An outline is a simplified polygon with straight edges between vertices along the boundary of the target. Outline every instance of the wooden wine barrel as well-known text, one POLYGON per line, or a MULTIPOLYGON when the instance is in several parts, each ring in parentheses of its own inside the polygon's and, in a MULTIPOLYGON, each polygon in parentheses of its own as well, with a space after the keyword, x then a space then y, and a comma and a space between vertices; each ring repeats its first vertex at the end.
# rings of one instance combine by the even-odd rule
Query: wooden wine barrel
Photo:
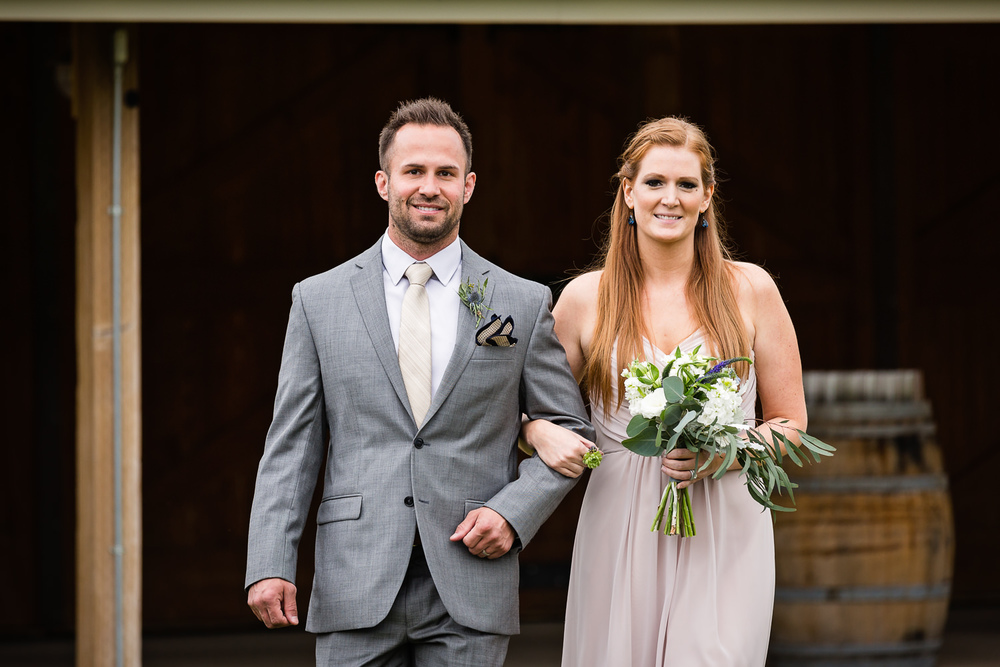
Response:
POLYGON ((797 512, 779 514, 775 527, 776 567, 776 595, 768 664, 774 667, 829 667, 871 665, 899 667, 934 667, 947 614, 953 568, 954 538, 951 506, 929 402, 924 398, 920 371, 865 371, 861 372, 810 372, 803 375, 809 412, 808 432, 837 447, 835 457, 805 468, 784 466, 799 486, 795 491, 797 512))

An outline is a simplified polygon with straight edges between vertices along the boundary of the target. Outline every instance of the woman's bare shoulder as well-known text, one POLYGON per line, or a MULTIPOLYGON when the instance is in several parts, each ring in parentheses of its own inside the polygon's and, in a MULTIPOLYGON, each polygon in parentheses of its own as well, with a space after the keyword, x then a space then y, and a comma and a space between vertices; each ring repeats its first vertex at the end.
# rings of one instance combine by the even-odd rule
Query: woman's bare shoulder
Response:
POLYGON ((572 279, 565 287, 562 291, 559 298, 561 300, 566 299, 568 304, 579 305, 593 303, 596 299, 597 293, 602 273, 601 269, 582 274, 572 279))
POLYGON ((732 262, 737 289, 740 294, 749 297, 757 298, 777 293, 777 285, 769 272, 759 265, 747 262, 732 262))

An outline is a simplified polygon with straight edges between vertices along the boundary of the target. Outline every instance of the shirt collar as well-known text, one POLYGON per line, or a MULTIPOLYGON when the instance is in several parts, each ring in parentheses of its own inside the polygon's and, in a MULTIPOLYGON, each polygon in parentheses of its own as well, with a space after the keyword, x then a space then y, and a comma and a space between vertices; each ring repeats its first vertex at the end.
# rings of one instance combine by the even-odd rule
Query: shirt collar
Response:
MULTIPOLYGON (((453 242, 435 254, 423 261, 430 265, 434 273, 434 277, 443 284, 448 284, 460 267, 461 261, 461 247, 458 237, 453 242)), ((382 236, 381 253, 383 266, 394 285, 398 285, 406 270, 415 260, 393 242, 386 233, 382 236)))

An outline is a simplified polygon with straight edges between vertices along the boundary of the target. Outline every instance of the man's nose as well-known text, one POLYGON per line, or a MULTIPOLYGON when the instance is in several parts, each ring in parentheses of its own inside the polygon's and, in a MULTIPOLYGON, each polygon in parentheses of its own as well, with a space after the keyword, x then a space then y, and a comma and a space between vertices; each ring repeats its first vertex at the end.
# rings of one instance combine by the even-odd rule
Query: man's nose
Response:
POLYGON ((440 185, 436 177, 432 174, 427 174, 420 182, 419 192, 426 196, 436 196, 440 191, 440 185))

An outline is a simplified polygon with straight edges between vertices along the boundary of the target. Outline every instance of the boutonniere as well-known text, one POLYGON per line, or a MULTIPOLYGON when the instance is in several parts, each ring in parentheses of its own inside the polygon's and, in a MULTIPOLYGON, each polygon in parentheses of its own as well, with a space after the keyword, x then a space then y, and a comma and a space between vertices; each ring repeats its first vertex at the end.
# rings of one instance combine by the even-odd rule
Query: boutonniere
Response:
POLYGON ((492 309, 485 304, 485 294, 488 283, 488 278, 481 283, 473 283, 470 278, 465 282, 460 284, 458 292, 461 301, 477 319, 476 326, 478 327, 484 318, 484 312, 492 309))

